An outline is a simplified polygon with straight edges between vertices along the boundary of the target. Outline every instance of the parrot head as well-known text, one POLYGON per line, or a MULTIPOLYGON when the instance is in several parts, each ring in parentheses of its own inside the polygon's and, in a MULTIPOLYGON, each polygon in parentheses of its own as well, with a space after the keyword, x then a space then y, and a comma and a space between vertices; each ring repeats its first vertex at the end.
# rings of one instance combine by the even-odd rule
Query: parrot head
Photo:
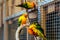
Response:
POLYGON ((25 16, 26 19, 28 16, 28 14, 26 13, 22 15, 25 16))
POLYGON ((33 2, 31 2, 32 6, 35 7, 35 3, 33 2))
POLYGON ((34 2, 24 2, 26 3, 22 3, 18 5, 15 6, 18 7, 22 7, 28 9, 36 8, 34 7, 36 6, 34 2))
POLYGON ((35 7, 35 3, 33 2, 27 2, 28 8, 34 8, 35 7))

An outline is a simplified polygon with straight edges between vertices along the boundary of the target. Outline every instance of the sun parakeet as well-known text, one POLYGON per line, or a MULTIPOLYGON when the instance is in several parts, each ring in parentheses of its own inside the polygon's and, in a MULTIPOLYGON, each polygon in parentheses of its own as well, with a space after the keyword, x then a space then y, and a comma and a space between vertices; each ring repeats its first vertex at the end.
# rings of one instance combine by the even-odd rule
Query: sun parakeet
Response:
POLYGON ((20 26, 22 24, 26 24, 27 18, 28 17, 27 13, 23 14, 18 18, 18 26, 20 26))
POLYGON ((26 2, 24 3, 23 3, 19 5, 16 6, 19 7, 23 7, 27 9, 31 9, 35 7, 35 3, 33 2, 26 2))
POLYGON ((40 25, 36 23, 30 25, 28 30, 29 34, 36 36, 40 36, 39 37, 43 38, 43 40, 47 40, 44 34, 44 32, 40 25))

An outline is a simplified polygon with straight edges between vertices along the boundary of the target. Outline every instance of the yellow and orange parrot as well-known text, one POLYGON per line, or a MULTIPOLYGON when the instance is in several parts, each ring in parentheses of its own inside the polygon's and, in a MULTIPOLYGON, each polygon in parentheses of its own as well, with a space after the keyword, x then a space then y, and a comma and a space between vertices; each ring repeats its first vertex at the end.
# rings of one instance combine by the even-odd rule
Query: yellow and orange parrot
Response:
POLYGON ((32 24, 29 26, 28 33, 32 35, 37 36, 43 38, 43 40, 47 40, 44 34, 44 32, 40 25, 36 23, 34 24, 32 24))
POLYGON ((19 33, 21 33, 23 27, 27 26, 25 25, 28 17, 28 15, 26 11, 25 13, 21 15, 18 19, 18 27, 16 31, 16 40, 19 40, 19 33))
POLYGON ((18 26, 21 26, 19 25, 23 24, 21 25, 26 24, 27 18, 28 17, 27 13, 25 13, 21 15, 18 19, 18 26))
POLYGON ((23 7, 27 9, 31 9, 35 7, 35 3, 33 2, 26 2, 24 3, 23 3, 19 5, 16 6, 19 7, 23 7))

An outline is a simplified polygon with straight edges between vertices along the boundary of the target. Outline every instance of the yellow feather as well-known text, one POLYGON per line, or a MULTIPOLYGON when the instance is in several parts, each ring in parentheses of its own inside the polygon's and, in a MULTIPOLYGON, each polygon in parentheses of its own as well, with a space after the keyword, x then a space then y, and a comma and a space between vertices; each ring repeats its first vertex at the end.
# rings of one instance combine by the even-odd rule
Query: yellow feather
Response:
POLYGON ((28 19, 24 17, 26 16, 23 16, 23 15, 19 17, 18 21, 21 21, 21 24, 25 24, 27 20, 28 19))

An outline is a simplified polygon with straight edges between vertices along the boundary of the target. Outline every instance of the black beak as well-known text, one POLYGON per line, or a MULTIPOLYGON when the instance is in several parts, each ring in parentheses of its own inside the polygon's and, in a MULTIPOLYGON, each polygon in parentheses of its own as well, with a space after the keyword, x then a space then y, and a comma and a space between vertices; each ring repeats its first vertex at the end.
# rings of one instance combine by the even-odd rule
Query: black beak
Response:
POLYGON ((16 5, 16 7, 22 7, 22 5, 16 5))

